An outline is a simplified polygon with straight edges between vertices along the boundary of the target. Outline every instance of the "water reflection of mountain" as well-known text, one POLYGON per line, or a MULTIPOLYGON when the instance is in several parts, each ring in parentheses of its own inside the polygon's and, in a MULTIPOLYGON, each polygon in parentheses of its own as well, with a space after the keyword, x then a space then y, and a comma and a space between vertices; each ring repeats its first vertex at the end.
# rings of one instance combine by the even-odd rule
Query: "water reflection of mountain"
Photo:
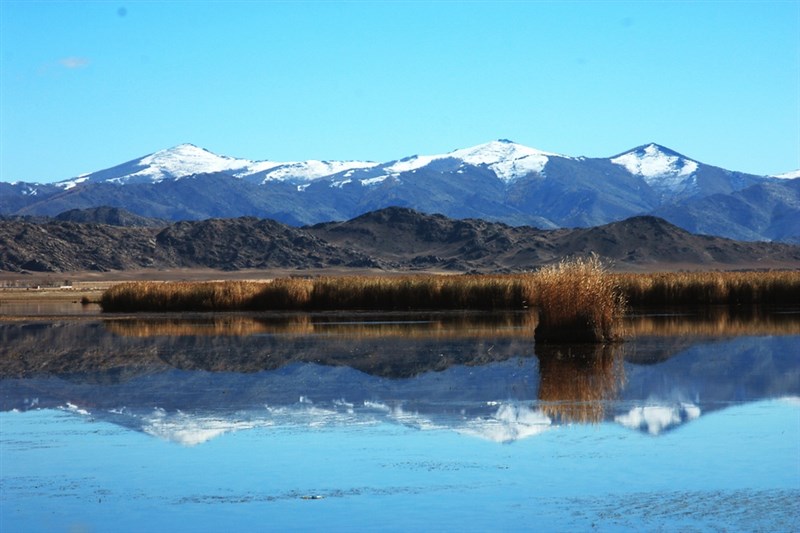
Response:
POLYGON ((313 363, 331 366, 346 366, 370 374, 391 378, 405 378, 432 371, 439 371, 454 365, 481 365, 531 353, 535 316, 528 313, 511 314, 415 315, 413 322, 400 316, 386 315, 376 322, 371 315, 346 316, 326 315, 319 316, 293 315, 267 320, 233 316, 214 318, 201 317, 190 320, 137 319, 89 323, 75 322, 0 325, 0 377, 28 377, 40 375, 57 375, 80 381, 117 382, 170 368, 193 371, 249 373, 277 369, 295 363, 313 363))
POLYGON ((198 318, 193 325, 178 321, 146 324, 152 336, 142 334, 136 322, 73 322, 0 324, 0 407, 4 410, 73 405, 119 424, 185 443, 255 424, 303 423, 368 423, 384 420, 420 427, 445 427, 503 442, 531 436, 559 423, 612 421, 635 430, 657 434, 731 404, 800 394, 800 335, 730 338, 639 336, 617 348, 567 346, 535 350, 526 316, 498 318, 488 324, 473 317, 416 316, 414 323, 385 315, 379 323, 326 316, 321 319, 288 318, 276 326, 238 320, 198 318), (204 327, 208 334, 195 334, 204 327))
MULTIPOLYGON (((453 365, 478 365, 532 355, 536 316, 532 313, 432 313, 407 315, 387 313, 381 314, 282 314, 259 316, 230 314, 117 319, 98 322, 68 321, 0 324, 0 378, 45 375, 71 376, 75 379, 114 382, 170 368, 219 372, 258 372, 300 362, 352 367, 367 373, 391 378, 404 378, 430 371, 439 371, 453 365)), ((631 342, 625 344, 625 360, 644 364, 664 361, 700 342, 717 342, 731 335, 800 335, 800 320, 797 314, 735 314, 719 311, 697 315, 655 314, 635 316, 625 326, 631 342)))

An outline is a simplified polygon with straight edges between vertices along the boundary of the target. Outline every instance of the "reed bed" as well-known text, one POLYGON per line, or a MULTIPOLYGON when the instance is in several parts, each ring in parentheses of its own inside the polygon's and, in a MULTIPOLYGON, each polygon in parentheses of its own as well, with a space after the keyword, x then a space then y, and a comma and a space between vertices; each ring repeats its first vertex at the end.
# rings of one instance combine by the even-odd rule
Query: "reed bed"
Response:
POLYGON ((135 282, 118 284, 105 291, 101 299, 101 306, 106 312, 171 311, 292 310, 374 310, 523 309, 531 298, 534 274, 513 276, 432 276, 371 277, 363 276, 339 277, 323 277, 311 280, 294 278, 278 279, 271 282, 135 282))
POLYGON ((476 275, 454 276, 426 276, 379 277, 324 277, 314 281, 312 309, 364 309, 368 310, 409 309, 423 310, 470 309, 488 310, 503 309, 523 309, 530 299, 531 275, 507 276, 486 276, 476 275))
POLYGON ((264 282, 228 281, 226 282, 134 282, 123 283, 112 286, 103 293, 100 302, 103 311, 112 312, 182 312, 205 311, 232 311, 250 308, 252 302, 269 284, 264 282))
POLYGON ((611 274, 615 282, 620 288, 632 306, 643 307, 729 305, 797 305, 800 301, 800 271, 728 272, 712 272, 625 274, 611 274))
POLYGON ((621 339, 621 321, 627 306, 640 307, 775 305, 796 305, 800 300, 800 272, 715 272, 693 273, 615 274, 607 271, 597 257, 567 261, 530 273, 510 275, 477 275, 447 276, 425 275, 386 277, 349 276, 309 279, 287 278, 266 282, 135 282, 116 285, 104 292, 101 302, 104 312, 162 312, 251 310, 256 311, 287 310, 307 311, 322 310, 440 310, 456 309, 488 310, 536 308, 539 314, 535 340, 540 343, 615 342, 621 339))

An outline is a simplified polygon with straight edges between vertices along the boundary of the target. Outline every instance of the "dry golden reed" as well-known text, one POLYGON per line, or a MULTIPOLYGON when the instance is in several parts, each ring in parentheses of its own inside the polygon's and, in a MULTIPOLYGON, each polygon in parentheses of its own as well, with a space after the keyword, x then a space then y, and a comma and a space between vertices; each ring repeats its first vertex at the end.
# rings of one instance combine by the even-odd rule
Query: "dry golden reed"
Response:
POLYGON ((470 275, 454 276, 416 275, 389 277, 361 276, 326 277, 312 279, 285 278, 267 282, 238 281, 193 283, 181 282, 136 282, 116 285, 104 292, 101 302, 104 312, 168 311, 297 310, 427 310, 466 309, 483 310, 536 308, 539 312, 539 324, 536 331, 536 342, 614 342, 621 339, 621 321, 627 304, 637 307, 653 306, 797 304, 800 300, 800 272, 716 272, 694 273, 618 274, 608 273, 597 257, 567 261, 530 273, 510 275, 470 275))
POLYGON ((726 272, 715 271, 711 272, 626 274, 612 274, 631 305, 640 306, 743 305, 797 305, 800 301, 800 271, 726 272))
POLYGON ((606 272, 598 257, 593 256, 588 258, 564 261, 556 265, 540 270, 535 277, 532 298, 540 312, 539 326, 536 331, 536 343, 559 342, 613 342, 621 340, 620 324, 626 305, 625 298, 617 286, 614 278, 606 272))
POLYGON ((512 276, 432 276, 369 277, 365 276, 323 277, 311 280, 294 278, 278 279, 271 282, 242 282, 238 281, 193 283, 179 282, 138 282, 118 284, 105 291, 101 300, 102 310, 110 312, 163 311, 290 310, 357 309, 361 310, 432 309, 523 309, 530 298, 532 274, 512 276))
POLYGON ((104 292, 100 302, 104 311, 116 312, 145 311, 163 312, 174 311, 182 312, 189 311, 230 311, 248 308, 251 301, 269 285, 263 282, 228 281, 224 282, 131 282, 114 285, 104 292))

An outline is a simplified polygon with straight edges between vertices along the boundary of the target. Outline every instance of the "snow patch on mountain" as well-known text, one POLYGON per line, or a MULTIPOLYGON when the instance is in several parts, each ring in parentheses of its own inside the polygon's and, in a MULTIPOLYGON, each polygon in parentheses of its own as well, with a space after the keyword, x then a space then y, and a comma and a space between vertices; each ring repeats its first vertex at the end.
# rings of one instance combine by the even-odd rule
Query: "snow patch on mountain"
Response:
POLYGON ((348 178, 343 180, 333 181, 330 185, 330 187, 342 188, 345 185, 352 183, 352 179, 348 178))
POLYGON ((784 179, 795 179, 800 178, 800 169, 797 170, 777 175, 772 176, 773 178, 784 179))
POLYGON ((69 190, 86 181, 90 179, 88 174, 83 174, 73 179, 61 182, 55 184, 56 186, 64 189, 65 190, 69 190))
MULTIPOLYGON (((272 169, 265 172, 262 182, 291 180, 304 181, 309 181, 347 171, 366 169, 377 166, 377 163, 361 161, 329 161, 307 160, 307 161, 283 163, 276 163, 272 169)), ((259 173, 261 170, 252 170, 259 165, 254 165, 243 172, 234 175, 238 177, 243 177, 259 173)))
POLYGON ((655 144, 649 144, 611 159, 612 163, 622 166, 631 173, 642 177, 651 186, 675 191, 685 189, 694 184, 693 174, 697 171, 699 166, 697 162, 688 159, 655 144))
POLYGON ((387 175, 383 175, 375 177, 361 180, 360 179, 361 186, 368 186, 375 185, 384 181, 390 176, 387 175))
POLYGON ((505 140, 496 140, 469 148, 455 150, 446 154, 415 156, 397 161, 383 169, 390 174, 397 174, 416 170, 424 167, 437 160, 450 159, 460 160, 464 164, 489 167, 501 180, 509 182, 534 172, 542 172, 550 157, 567 157, 562 155, 542 151, 505 140))

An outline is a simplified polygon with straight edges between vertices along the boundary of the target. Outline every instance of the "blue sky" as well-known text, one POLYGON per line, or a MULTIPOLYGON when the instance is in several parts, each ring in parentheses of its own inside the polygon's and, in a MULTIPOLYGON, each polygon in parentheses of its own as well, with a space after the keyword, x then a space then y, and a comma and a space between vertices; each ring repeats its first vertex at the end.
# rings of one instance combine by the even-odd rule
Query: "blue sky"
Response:
POLYGON ((503 137, 546 151, 606 158, 643 143, 657 142, 705 163, 757 174, 775 174, 800 168, 800 1, 551 2, 533 1, 485 2, 291 2, 93 1, 47 2, 0 0, 0 181, 54 181, 97 170, 185 142, 236 157, 284 161, 308 159, 361 159, 386 161, 416 154, 437 154, 503 137))

